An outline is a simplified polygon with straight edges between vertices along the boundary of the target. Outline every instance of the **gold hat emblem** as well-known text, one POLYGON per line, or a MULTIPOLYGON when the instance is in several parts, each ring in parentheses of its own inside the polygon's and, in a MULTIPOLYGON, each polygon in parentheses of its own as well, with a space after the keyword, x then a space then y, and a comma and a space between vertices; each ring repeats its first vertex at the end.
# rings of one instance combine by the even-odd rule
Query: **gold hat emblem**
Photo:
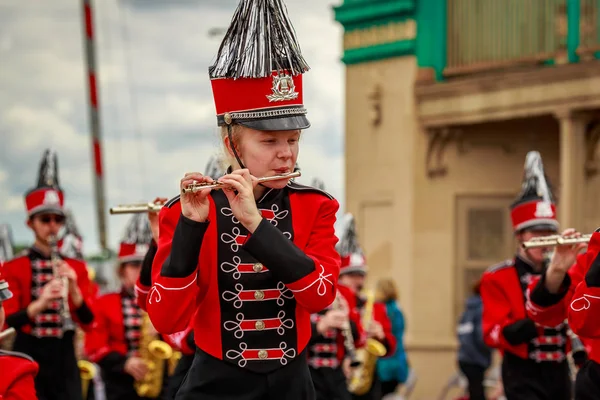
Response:
POLYGON ((298 97, 299 93, 295 91, 295 87, 293 79, 290 75, 286 74, 278 75, 273 76, 273 81, 272 94, 266 96, 270 102, 284 101, 296 99, 298 97))

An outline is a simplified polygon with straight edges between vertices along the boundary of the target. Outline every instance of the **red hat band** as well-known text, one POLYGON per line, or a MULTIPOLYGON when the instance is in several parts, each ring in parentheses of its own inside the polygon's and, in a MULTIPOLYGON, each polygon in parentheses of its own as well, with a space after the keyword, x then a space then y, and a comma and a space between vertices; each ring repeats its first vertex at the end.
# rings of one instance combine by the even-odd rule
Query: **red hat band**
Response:
POLYGON ((33 190, 27 194, 25 200, 27 212, 29 216, 42 212, 50 212, 64 215, 63 205, 64 207, 64 195, 62 191, 58 189, 50 187, 45 188, 41 188, 33 190))
POLYGON ((551 228, 558 230, 559 225, 556 216, 556 208, 555 204, 539 199, 533 200, 521 203, 513 207, 511 211, 511 218, 514 231, 518 231, 541 225, 547 225, 551 228))
POLYGON ((131 262, 142 261, 144 258, 149 248, 149 244, 135 243, 121 243, 118 256, 118 260, 120 264, 131 262))
POLYGON ((363 254, 357 253, 353 253, 349 255, 341 257, 341 263, 340 274, 357 272, 361 273, 366 274, 367 270, 366 260, 363 254))
POLYGON ((307 114, 303 106, 302 75, 293 76, 287 73, 272 72, 272 76, 261 78, 213 78, 211 82, 215 106, 220 125, 232 122, 226 120, 225 113, 235 119, 247 119, 286 116, 293 114, 307 114), (297 110, 290 110, 290 108, 297 108, 297 110))

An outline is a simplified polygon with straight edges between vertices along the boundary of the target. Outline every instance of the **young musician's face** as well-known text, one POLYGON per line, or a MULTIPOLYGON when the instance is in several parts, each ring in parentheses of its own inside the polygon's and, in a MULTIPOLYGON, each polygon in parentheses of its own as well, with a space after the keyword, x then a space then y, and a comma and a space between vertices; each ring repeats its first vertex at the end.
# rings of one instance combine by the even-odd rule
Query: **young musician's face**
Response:
POLYGON ((347 273, 339 276, 339 283, 349 288, 356 293, 361 291, 364 285, 365 279, 365 275, 360 273, 347 273))
POLYGON ((57 236, 61 228, 63 227, 65 219, 63 215, 48 213, 41 213, 34 216, 27 221, 27 225, 32 229, 37 239, 47 244, 48 238, 52 235, 57 236))
MULTIPOLYGON (((549 247, 536 247, 528 249, 525 253, 528 259, 537 265, 541 265, 545 260, 545 254, 552 249, 549 247)), ((525 231, 519 234, 517 238, 518 238, 519 242, 523 242, 528 241, 536 237, 548 236, 557 234, 553 231, 548 230, 544 231, 525 231)))
MULTIPOLYGON (((293 172, 296 162, 299 150, 299 142, 300 130, 288 131, 260 131, 244 127, 240 135, 239 151, 241 159, 252 175, 258 178, 263 177, 283 174, 293 172)), ((263 183, 267 187, 278 189, 285 187, 288 183, 287 179, 263 183)))
POLYGON ((135 285, 140 275, 141 267, 141 261, 129 262, 125 263, 122 267, 121 275, 121 279, 123 286, 127 289, 132 289, 135 285))

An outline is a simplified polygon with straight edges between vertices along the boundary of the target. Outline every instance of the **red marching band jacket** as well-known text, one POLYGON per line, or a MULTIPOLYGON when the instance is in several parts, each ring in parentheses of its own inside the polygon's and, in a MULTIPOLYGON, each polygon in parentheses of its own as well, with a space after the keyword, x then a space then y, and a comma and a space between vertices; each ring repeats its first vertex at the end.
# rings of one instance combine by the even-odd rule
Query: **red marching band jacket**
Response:
POLYGON ((207 223, 198 223, 181 216, 181 206, 178 196, 162 207, 159 217, 160 235, 152 270, 152 287, 147 298, 147 310, 156 329, 165 335, 185 330, 193 316, 194 339, 198 348, 216 358, 256 372, 270 372, 286 364, 304 350, 312 334, 311 313, 319 312, 333 302, 339 273, 340 259, 335 247, 337 240, 334 229, 335 215, 339 206, 337 201, 323 191, 290 182, 284 189, 267 191, 256 203, 264 218, 252 236, 234 217, 224 193, 214 190, 209 197, 210 211, 207 223), (197 237, 193 240, 189 239, 191 234, 197 237))
POLYGON ((392 331, 391 321, 390 320, 385 306, 383 303, 375 302, 373 309, 373 319, 381 324, 383 331, 385 335, 385 340, 383 344, 385 345, 387 352, 384 358, 392 355, 395 353, 397 346, 397 340, 392 331))
MULTIPOLYGON (((171 346, 171 347, 185 355, 190 355, 195 352, 195 348, 189 345, 188 337, 193 331, 194 318, 192 317, 189 322, 188 327, 182 331, 170 334, 162 334, 161 336, 163 340, 171 346)), ((143 311, 147 312, 146 306, 148 294, 150 290, 150 287, 143 284, 140 277, 138 279, 135 286, 136 302, 143 311)))
MULTIPOLYGON (((515 258, 490 267, 483 275, 480 289, 483 302, 483 327, 484 341, 488 346, 498 349, 502 354, 508 352, 523 359, 535 359, 539 361, 560 361, 570 349, 570 341, 566 340, 566 327, 565 333, 557 332, 551 337, 545 335, 545 328, 537 326, 538 337, 528 342, 513 345, 508 342, 503 332, 504 328, 512 324, 527 318, 526 305, 526 295, 517 268, 515 258), (557 346, 564 346, 562 350, 558 349, 550 354, 543 354, 541 350, 533 348, 555 340, 557 346)), ((558 327, 564 322, 564 318, 551 326, 558 327)))
POLYGON ((33 400, 37 399, 34 380, 39 368, 37 363, 28 356, 22 353, 18 353, 0 350, 0 400, 33 400))
POLYGON ((551 326, 568 318, 569 325, 573 332, 580 337, 586 348, 589 358, 597 363, 600 363, 600 282, 596 283, 585 277, 591 276, 591 270, 596 268, 596 276, 600 276, 600 260, 596 260, 600 255, 600 232, 596 231, 592 235, 588 247, 587 252, 578 256, 576 264, 572 266, 564 280, 561 289, 557 295, 545 294, 544 278, 532 282, 529 288, 529 297, 527 307, 528 316, 537 322, 547 326, 551 326), (549 296, 550 300, 546 302, 542 301, 549 296), (589 283, 596 285, 589 287, 589 283))
MULTIPOLYGON (((32 300, 32 266, 29 257, 25 254, 3 264, 3 274, 13 294, 12 298, 4 302, 5 313, 7 317, 20 311, 25 310, 32 300)), ((90 285, 87 268, 84 262, 78 260, 67 258, 63 258, 74 270, 77 275, 77 282, 84 301, 89 308, 93 310, 94 299, 90 285)), ((82 324, 77 317, 74 306, 69 298, 69 308, 73 319, 86 333, 90 330, 93 324, 92 323, 82 324)), ((23 326, 21 329, 24 333, 33 334, 32 329, 32 322, 23 326)))
POLYGON ((90 361, 97 363, 109 354, 115 352, 123 356, 127 356, 128 348, 126 336, 121 294, 119 293, 109 293, 99 297, 96 301, 95 316, 95 320, 93 328, 90 332, 86 333, 85 340, 85 351, 90 361))

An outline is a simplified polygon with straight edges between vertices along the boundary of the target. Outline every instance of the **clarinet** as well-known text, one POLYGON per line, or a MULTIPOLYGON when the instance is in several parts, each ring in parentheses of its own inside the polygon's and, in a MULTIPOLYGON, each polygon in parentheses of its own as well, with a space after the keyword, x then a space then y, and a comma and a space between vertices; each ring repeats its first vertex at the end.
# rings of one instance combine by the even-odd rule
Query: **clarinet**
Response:
POLYGON ((63 333, 69 331, 75 331, 75 325, 70 312, 69 301, 68 303, 69 294, 68 290, 69 284, 68 278, 65 276, 60 277, 58 271, 59 264, 62 259, 59 254, 56 236, 50 236, 49 241, 51 252, 51 260, 54 278, 61 279, 63 286, 62 304, 60 310, 60 314, 62 321, 62 329, 63 333))
MULTIPOLYGON (((343 341, 346 353, 350 360, 350 367, 354 368, 360 365, 361 361, 357 358, 355 345, 350 323, 349 318, 347 318, 344 324, 343 328, 340 329, 340 333, 342 334, 344 341, 343 341)), ((337 294, 334 300, 333 304, 333 308, 339 310, 343 309, 339 299, 340 294, 337 294)))

